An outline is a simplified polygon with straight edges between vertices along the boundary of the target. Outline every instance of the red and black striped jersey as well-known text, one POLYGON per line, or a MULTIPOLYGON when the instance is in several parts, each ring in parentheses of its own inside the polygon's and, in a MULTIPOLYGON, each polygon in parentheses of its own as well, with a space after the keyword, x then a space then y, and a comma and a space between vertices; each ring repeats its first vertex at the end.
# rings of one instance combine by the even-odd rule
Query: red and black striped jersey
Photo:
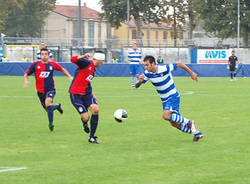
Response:
POLYGON ((36 88, 38 92, 43 93, 53 90, 54 90, 54 86, 55 86, 53 77, 54 73, 54 70, 62 71, 63 68, 57 63, 52 61, 50 61, 47 63, 43 63, 43 62, 39 60, 31 64, 31 66, 27 69, 25 73, 28 75, 35 73, 36 83, 36 88))
POLYGON ((76 64, 78 68, 77 69, 75 73, 75 75, 71 85, 69 91, 71 94, 81 94, 85 95, 87 94, 91 94, 92 92, 91 82, 94 76, 95 70, 95 66, 92 60, 86 59, 85 58, 83 59, 78 60, 77 57, 79 56, 74 56, 71 58, 71 62, 76 64))

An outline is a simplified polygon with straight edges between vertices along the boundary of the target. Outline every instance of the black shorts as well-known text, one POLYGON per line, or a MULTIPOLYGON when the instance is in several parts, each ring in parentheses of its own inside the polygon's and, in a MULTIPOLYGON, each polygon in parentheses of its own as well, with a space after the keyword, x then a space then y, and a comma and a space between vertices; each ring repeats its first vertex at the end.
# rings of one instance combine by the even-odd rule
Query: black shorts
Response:
POLYGON ((70 98, 73 105, 75 107, 79 114, 81 114, 87 112, 90 105, 93 104, 98 104, 96 98, 91 94, 86 95, 74 94, 70 94, 70 98))
POLYGON ((232 64, 232 66, 230 63, 229 68, 231 72, 232 72, 236 71, 236 65, 232 64))
POLYGON ((55 90, 51 90, 53 91, 49 91, 44 93, 37 92, 37 94, 40 100, 41 104, 43 107, 44 108, 46 109, 45 102, 46 98, 50 97, 51 98, 53 99, 55 97, 56 91, 55 90))

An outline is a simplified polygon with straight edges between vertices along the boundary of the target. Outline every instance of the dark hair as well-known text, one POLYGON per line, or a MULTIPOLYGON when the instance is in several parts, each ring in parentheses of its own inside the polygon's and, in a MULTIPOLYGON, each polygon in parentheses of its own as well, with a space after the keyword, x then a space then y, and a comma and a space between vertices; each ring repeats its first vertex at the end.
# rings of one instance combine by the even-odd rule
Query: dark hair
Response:
POLYGON ((156 63, 155 58, 152 56, 149 55, 144 57, 144 62, 149 61, 150 64, 155 63, 156 63))
POLYGON ((43 48, 39 51, 41 52, 43 51, 47 51, 49 54, 49 50, 47 48, 43 48))
POLYGON ((102 51, 95 51, 95 53, 100 53, 104 54, 104 52, 102 51))

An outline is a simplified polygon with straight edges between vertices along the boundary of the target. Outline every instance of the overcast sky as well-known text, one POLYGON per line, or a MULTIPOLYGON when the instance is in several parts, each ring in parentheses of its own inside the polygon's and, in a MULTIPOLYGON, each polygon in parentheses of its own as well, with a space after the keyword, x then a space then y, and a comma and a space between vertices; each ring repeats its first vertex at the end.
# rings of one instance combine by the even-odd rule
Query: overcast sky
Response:
MULTIPOLYGON (((81 0, 82 6, 85 3, 88 5, 86 6, 92 9, 96 10, 100 12, 101 10, 100 5, 98 5, 99 0, 81 0)), ((57 0, 57 4, 60 5, 73 5, 78 6, 78 4, 79 0, 57 0)))

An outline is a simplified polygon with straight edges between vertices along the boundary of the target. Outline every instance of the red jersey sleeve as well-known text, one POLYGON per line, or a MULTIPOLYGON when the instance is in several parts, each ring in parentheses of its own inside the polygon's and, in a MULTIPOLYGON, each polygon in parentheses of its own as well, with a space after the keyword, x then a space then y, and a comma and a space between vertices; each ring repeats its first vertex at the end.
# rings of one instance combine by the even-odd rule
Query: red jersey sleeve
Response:
POLYGON ((73 63, 77 63, 78 59, 77 60, 78 56, 72 56, 71 61, 73 63))
POLYGON ((61 65, 60 65, 56 62, 49 62, 54 66, 55 70, 61 71, 63 69, 61 65))

